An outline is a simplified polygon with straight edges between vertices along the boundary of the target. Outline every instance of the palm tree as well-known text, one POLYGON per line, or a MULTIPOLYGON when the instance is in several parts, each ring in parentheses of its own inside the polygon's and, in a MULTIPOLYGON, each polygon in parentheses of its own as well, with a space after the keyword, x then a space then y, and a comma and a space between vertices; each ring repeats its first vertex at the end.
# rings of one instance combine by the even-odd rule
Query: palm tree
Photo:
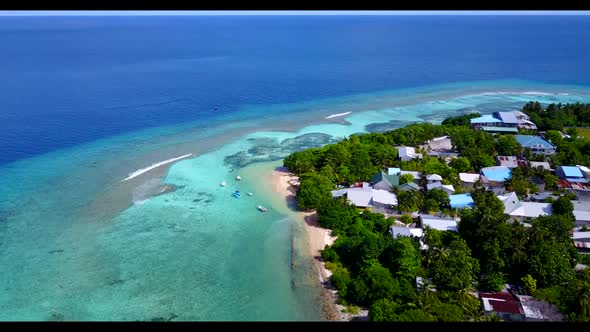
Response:
POLYGON ((590 318, 590 287, 588 284, 584 283, 581 287, 578 288, 578 303, 579 301, 581 315, 586 318, 590 318))
POLYGON ((491 225, 495 223, 499 219, 494 216, 494 212, 491 208, 487 207, 481 211, 480 216, 481 223, 485 224, 486 225, 491 225))
POLYGON ((470 288, 464 288, 459 290, 457 300, 458 298, 458 304, 462 309, 468 316, 470 318, 477 320, 478 317, 480 317, 480 304, 478 300, 470 293, 470 288))
POLYGON ((447 260, 451 252, 451 249, 444 247, 435 247, 437 248, 433 248, 433 252, 432 256, 433 260, 438 261, 443 261, 443 262, 447 260))

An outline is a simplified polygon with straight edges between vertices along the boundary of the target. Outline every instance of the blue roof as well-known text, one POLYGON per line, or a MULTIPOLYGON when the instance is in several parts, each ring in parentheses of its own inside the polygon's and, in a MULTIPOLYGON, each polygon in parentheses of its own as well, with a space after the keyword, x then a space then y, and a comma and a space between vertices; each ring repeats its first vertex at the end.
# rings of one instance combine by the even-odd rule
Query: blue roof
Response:
POLYGON ((395 168, 392 167, 388 168, 388 175, 399 175, 401 171, 401 169, 399 168, 395 168))
POLYGON ((579 168, 575 166, 562 166, 562 169, 566 177, 583 177, 583 175, 579 168))
POLYGON ((486 115, 479 117, 470 119, 470 123, 472 124, 481 123, 501 123, 502 121, 496 118, 491 115, 486 115))
POLYGON ((501 122, 507 123, 518 124, 518 121, 514 113, 512 112, 497 112, 497 116, 503 121, 501 122))
POLYGON ((469 193, 464 194, 449 195, 451 208, 459 208, 474 207, 475 205, 474 201, 469 193))
POLYGON ((499 182, 503 182, 511 177, 511 173, 510 169, 504 166, 494 166, 492 167, 482 168, 481 173, 488 178, 488 180, 499 182))
POLYGON ((545 147, 549 148, 550 147, 554 148, 555 146, 542 138, 540 136, 526 135, 515 135, 516 140, 524 147, 545 147))

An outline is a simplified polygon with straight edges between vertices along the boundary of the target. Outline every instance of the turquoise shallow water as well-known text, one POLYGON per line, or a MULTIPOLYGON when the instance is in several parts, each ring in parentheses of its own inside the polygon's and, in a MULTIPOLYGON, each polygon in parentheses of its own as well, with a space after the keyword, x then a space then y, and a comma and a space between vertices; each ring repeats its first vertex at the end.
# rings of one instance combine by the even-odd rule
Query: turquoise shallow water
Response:
POLYGON ((546 102, 590 101, 590 89, 576 86, 559 86, 517 81, 474 82, 360 95, 287 105, 271 105, 265 107, 284 110, 283 115, 274 118, 252 117, 264 113, 264 106, 246 106, 243 111, 250 115, 250 119, 228 119, 227 126, 195 130, 193 124, 149 130, 110 138, 2 166, 0 182, 0 286, 0 320, 146 320, 158 318, 180 320, 320 320, 319 289, 307 255, 301 250, 303 234, 301 228, 289 214, 275 209, 263 214, 256 210, 256 204, 266 204, 270 198, 257 195, 262 179, 244 178, 240 183, 234 180, 241 168, 256 162, 277 160, 296 150, 325 144, 354 133, 398 127, 414 121, 439 121, 448 115, 474 111, 488 113, 497 110, 516 109, 530 99, 546 102), (159 168, 122 183, 129 173, 157 162, 193 152, 196 157, 176 162, 169 169, 159 168), (152 197, 164 183, 176 186, 176 191, 152 197), (235 189, 256 194, 235 199, 230 195, 235 189), (325 116, 344 112, 353 113, 326 121, 325 116), (228 181, 225 188, 218 186, 222 180, 228 181), (292 269, 294 259, 298 268, 292 269))

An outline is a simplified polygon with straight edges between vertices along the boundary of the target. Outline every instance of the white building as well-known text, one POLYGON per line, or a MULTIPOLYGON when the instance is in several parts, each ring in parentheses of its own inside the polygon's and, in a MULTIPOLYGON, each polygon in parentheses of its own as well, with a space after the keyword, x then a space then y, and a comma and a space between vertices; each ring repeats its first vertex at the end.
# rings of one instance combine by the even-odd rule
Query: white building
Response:
POLYGON ((422 154, 416 153, 415 148, 411 147, 402 146, 397 148, 398 150, 398 155, 401 161, 409 161, 415 159, 421 159, 423 158, 422 154))
POLYGON ((420 217, 422 228, 428 226, 433 229, 436 229, 442 231, 451 231, 458 232, 457 221, 450 218, 441 218, 423 214, 421 214, 420 217))
POLYGON ((389 229, 390 234, 394 237, 392 238, 397 238, 401 236, 412 237, 418 238, 422 250, 427 250, 428 246, 423 242, 423 230, 420 228, 403 227, 399 227, 391 226, 389 229))
POLYGON ((517 197, 516 193, 513 192, 505 194, 496 196, 504 203, 505 208, 504 213, 509 215, 513 219, 519 220, 523 220, 527 218, 536 218, 540 216, 548 215, 552 215, 552 205, 549 203, 525 202, 521 202, 517 197))

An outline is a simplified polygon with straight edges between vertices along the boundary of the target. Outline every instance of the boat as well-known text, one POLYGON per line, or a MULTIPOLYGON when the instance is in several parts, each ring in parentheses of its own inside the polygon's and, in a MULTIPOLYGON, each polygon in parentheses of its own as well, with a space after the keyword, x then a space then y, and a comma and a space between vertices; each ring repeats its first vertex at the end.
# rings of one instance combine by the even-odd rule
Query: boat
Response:
POLYGON ((225 187, 226 186, 226 182, 224 181, 223 180, 220 184, 221 187, 225 187))
POLYGON ((241 180, 241 176, 237 175, 239 176, 236 176, 236 180, 239 180, 237 181, 241 180))
POLYGON ((268 209, 264 207, 259 205, 260 206, 257 206, 258 209, 263 212, 267 212, 268 210, 268 209))
POLYGON ((253 196, 253 193, 249 192, 248 191, 248 196, 253 196))
POLYGON ((233 194, 234 197, 239 198, 241 196, 240 191, 236 190, 233 194))

